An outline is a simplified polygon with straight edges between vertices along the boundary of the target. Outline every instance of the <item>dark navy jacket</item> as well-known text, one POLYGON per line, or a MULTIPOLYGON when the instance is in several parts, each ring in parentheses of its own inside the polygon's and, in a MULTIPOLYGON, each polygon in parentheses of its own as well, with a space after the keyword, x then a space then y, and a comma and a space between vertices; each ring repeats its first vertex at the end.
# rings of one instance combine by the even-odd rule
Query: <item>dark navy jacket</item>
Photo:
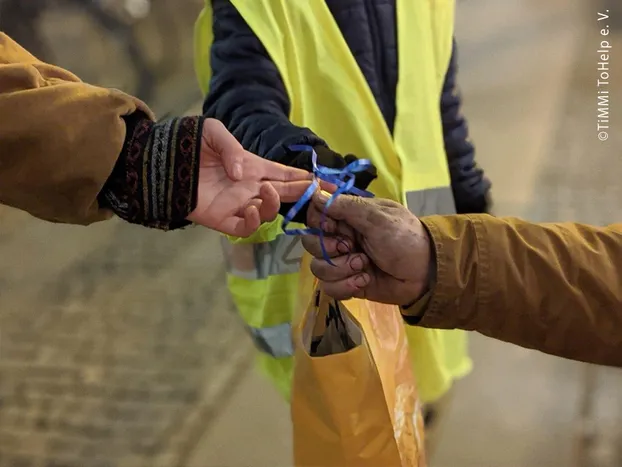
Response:
MULTIPOLYGON (((293 144, 325 144, 311 130, 293 125, 288 118, 290 107, 289 98, 278 70, 261 43, 229 0, 212 0, 214 40, 211 51, 212 78, 203 109, 205 116, 221 120, 247 150, 269 159, 286 163, 286 152, 284 148, 293 144)), ((389 128, 393 130, 396 109, 395 101, 398 72, 396 9, 395 0, 325 0, 368 83, 389 128)), ((457 61, 455 44, 446 76, 440 104, 445 146, 458 213, 486 212, 487 206, 486 195, 491 185, 474 162, 474 146, 469 142, 467 124, 460 111, 460 98, 456 88, 457 61)))

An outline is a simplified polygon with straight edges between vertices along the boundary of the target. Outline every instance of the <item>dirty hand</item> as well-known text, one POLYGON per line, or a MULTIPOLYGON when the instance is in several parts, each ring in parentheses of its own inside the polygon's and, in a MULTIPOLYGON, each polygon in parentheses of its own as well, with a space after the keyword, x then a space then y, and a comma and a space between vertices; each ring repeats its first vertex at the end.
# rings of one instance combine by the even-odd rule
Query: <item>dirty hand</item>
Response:
POLYGON ((428 290, 434 271, 433 246, 427 231, 418 218, 398 203, 381 199, 370 199, 341 195, 334 200, 327 211, 326 221, 322 223, 322 217, 328 197, 319 191, 314 197, 307 217, 309 226, 319 228, 326 232, 324 244, 334 266, 323 259, 318 236, 305 236, 302 241, 305 249, 314 256, 310 269, 320 280, 323 291, 334 298, 343 300, 352 297, 363 298, 375 301, 400 305, 411 304, 428 290))
POLYGON ((187 219, 192 222, 208 227, 226 234, 242 237, 248 237, 256 231, 262 222, 271 221, 277 216, 281 202, 294 202, 301 196, 311 183, 311 174, 303 170, 289 167, 264 159, 245 150, 219 120, 207 119, 204 123, 202 134, 197 206, 187 219))

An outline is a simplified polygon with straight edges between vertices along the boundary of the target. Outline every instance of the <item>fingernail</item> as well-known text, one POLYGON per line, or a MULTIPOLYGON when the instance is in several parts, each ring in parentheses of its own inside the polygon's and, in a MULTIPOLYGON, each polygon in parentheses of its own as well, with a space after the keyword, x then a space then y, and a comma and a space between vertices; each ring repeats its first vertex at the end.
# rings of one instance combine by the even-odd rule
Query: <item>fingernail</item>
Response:
POLYGON ((369 282, 369 275, 367 274, 360 274, 354 278, 354 283, 356 287, 363 288, 367 286, 369 282))
POLYGON ((317 201, 321 204, 326 204, 328 201, 330 197, 330 195, 326 192, 322 190, 317 193, 317 201))
POLYGON ((351 250, 350 246, 347 240, 346 240, 342 238, 338 238, 337 241, 337 251, 342 254, 346 254, 350 252, 351 250))
POLYGON ((364 264, 363 260, 361 256, 354 256, 350 261, 350 265, 353 271, 359 271, 363 269, 364 265, 364 264))

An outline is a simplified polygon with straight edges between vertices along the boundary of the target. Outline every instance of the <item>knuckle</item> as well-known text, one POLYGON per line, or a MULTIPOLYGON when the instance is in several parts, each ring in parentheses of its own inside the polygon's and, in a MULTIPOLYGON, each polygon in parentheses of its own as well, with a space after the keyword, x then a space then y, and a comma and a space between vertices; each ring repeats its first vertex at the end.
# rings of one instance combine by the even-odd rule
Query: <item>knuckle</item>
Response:
POLYGON ((367 199, 359 196, 353 196, 352 199, 353 204, 357 206, 358 207, 363 207, 367 206, 370 200, 367 199))

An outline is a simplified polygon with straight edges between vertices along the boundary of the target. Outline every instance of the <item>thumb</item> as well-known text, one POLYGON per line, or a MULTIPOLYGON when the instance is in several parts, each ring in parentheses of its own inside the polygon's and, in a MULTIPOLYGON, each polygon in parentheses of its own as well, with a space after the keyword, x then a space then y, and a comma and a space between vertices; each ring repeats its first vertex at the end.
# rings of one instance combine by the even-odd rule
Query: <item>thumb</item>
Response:
POLYGON ((243 165, 245 154, 243 147, 221 122, 215 119, 206 119, 203 126, 202 138, 207 147, 218 155, 221 159, 223 167, 228 177, 235 181, 240 181, 243 177, 243 165))
POLYGON ((313 201, 319 211, 323 211, 328 206, 326 213, 332 219, 344 222, 363 235, 375 224, 377 224, 382 216, 382 207, 369 199, 355 196, 345 195, 340 195, 332 199, 332 202, 328 203, 330 197, 326 192, 319 191, 314 194, 313 201))

